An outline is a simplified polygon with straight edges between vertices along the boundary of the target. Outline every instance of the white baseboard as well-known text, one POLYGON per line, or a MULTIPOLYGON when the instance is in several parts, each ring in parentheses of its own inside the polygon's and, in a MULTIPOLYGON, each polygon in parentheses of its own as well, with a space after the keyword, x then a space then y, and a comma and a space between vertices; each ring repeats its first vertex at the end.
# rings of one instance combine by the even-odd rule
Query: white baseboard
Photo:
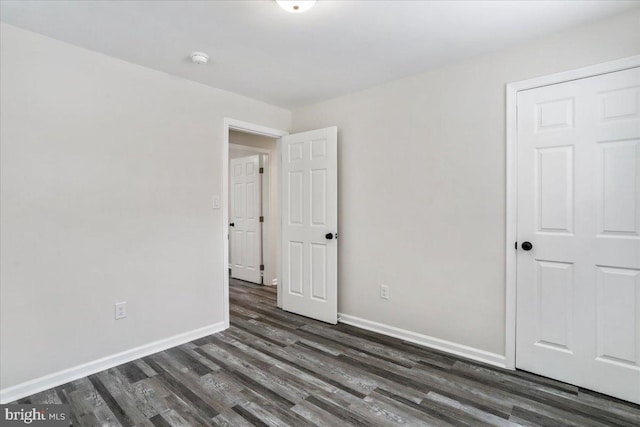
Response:
POLYGON ((393 337, 424 346, 456 355, 502 368, 506 368, 506 361, 505 356, 456 343, 402 329, 349 315, 341 313, 339 313, 339 322, 393 337))
POLYGON ((93 361, 57 372, 0 390, 0 404, 4 404, 69 382, 155 353, 225 330, 229 326, 224 322, 220 322, 153 342, 93 361))

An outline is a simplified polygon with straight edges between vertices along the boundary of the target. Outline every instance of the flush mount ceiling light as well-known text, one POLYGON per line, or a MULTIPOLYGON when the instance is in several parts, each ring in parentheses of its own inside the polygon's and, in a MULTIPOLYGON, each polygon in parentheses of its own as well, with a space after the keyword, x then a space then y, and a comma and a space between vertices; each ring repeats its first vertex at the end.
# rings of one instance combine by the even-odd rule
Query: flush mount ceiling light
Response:
POLYGON ((299 13, 304 12, 308 10, 314 6, 317 0, 276 0, 277 4, 283 9, 289 12, 295 13, 299 13))
POLYGON ((192 52, 190 56, 193 63, 201 65, 204 65, 208 63, 209 57, 206 53, 200 52, 192 52))

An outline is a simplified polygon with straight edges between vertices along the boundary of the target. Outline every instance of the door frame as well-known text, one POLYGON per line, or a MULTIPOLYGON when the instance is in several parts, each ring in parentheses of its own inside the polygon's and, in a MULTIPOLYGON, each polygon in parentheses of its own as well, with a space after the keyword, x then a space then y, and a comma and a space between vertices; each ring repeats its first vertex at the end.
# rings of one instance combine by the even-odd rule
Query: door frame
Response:
MULTIPOLYGON (((223 236, 228 236, 229 210, 229 131, 232 130, 275 138, 279 138, 289 134, 289 132, 235 119, 225 117, 223 121, 223 138, 221 158, 222 158, 222 185, 221 198, 223 202, 222 207, 222 222, 223 236)), ((230 322, 229 309, 229 277, 228 273, 229 257, 228 238, 222 240, 223 258, 223 310, 225 327, 229 327, 230 322)), ((278 152, 275 157, 280 157, 279 153, 280 147, 278 143, 278 152)), ((274 158, 269 161, 277 161, 274 158)), ((280 238, 280 236, 274 236, 274 238, 280 238)), ((278 292, 278 298, 280 298, 280 292, 278 292)), ((278 283, 278 288, 280 287, 280 283, 278 283)))
POLYGON ((640 55, 633 56, 581 68, 506 84, 506 237, 505 248, 506 252, 505 291, 506 306, 505 365, 507 369, 516 370, 516 337, 517 327, 516 323, 517 285, 516 250, 513 243, 517 240, 517 118, 517 92, 526 90, 619 71, 640 67, 640 55))

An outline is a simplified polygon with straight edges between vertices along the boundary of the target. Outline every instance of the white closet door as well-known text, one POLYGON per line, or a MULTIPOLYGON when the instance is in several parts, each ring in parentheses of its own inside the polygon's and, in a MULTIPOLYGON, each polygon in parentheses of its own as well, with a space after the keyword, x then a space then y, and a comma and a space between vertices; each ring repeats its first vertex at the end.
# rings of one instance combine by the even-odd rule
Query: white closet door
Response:
POLYGON ((516 364, 518 368, 598 391, 640 404, 640 68, 628 70, 520 92, 518 96, 518 244, 517 267, 517 341, 516 364))

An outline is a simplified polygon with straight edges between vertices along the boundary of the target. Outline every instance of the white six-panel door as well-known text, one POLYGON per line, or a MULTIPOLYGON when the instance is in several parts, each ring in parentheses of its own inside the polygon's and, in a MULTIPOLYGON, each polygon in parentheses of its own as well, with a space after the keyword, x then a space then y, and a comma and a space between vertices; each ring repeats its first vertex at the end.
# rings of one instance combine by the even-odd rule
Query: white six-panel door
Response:
POLYGON ((259 170, 259 154, 230 160, 230 198, 231 202, 230 223, 230 251, 231 277, 255 283, 261 283, 260 263, 261 259, 261 225, 260 221, 261 185, 259 170))
POLYGON ((280 140, 281 166, 282 264, 281 270, 282 284, 282 309, 333 324, 337 323, 337 229, 338 225, 337 210, 337 127, 333 127, 285 136, 280 140))
POLYGON ((640 404, 640 68, 628 70, 525 91, 518 93, 518 240, 517 263, 517 330, 516 367, 640 404), (527 252, 521 247, 525 241, 533 245, 527 252))

